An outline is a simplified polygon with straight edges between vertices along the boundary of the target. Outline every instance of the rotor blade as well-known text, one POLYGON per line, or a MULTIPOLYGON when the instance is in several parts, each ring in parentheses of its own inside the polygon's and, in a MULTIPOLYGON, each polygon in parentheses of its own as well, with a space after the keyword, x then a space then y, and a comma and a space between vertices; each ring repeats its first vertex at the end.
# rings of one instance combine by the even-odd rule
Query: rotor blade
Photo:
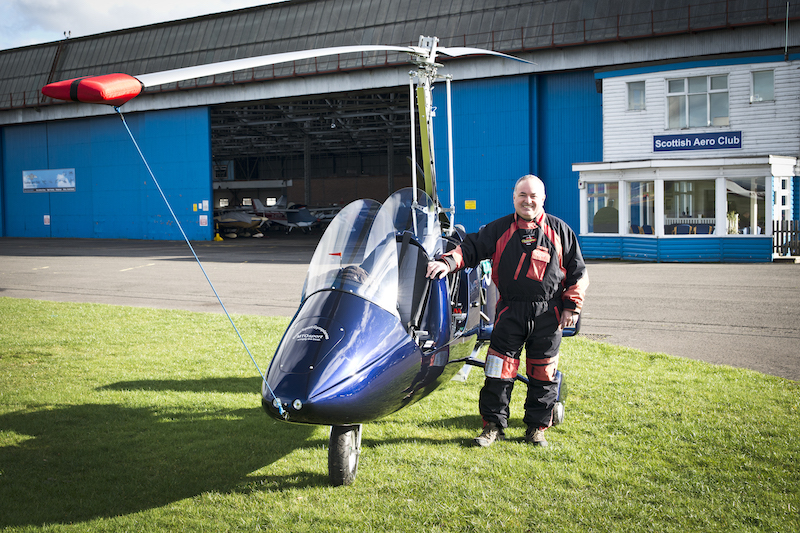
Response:
POLYGON ((436 52, 452 57, 461 57, 471 55, 491 55, 514 60, 529 64, 536 65, 536 63, 510 55, 485 49, 466 47, 441 47, 436 49, 436 52))
POLYGON ((226 61, 147 74, 137 75, 136 78, 141 81, 144 87, 149 87, 172 83, 189 79, 199 78, 234 71, 265 66, 292 61, 341 54, 363 52, 385 51, 415 53, 415 49, 408 47, 380 45, 354 45, 280 53, 226 61))
MULTIPOLYGON (((430 52, 418 47, 383 45, 353 45, 309 50, 305 50, 266 55, 220 62, 140 75, 134 77, 126 74, 111 74, 78 78, 51 83, 42 88, 42 93, 53 98, 91 103, 102 103, 116 106, 120 106, 137 95, 145 88, 240 70, 311 58, 342 54, 364 52, 403 52, 424 57, 430 52)), ((464 47, 453 47, 449 48, 437 48, 436 51, 451 57, 459 57, 471 55, 492 55, 531 64, 535 63, 509 55, 489 50, 464 47)))

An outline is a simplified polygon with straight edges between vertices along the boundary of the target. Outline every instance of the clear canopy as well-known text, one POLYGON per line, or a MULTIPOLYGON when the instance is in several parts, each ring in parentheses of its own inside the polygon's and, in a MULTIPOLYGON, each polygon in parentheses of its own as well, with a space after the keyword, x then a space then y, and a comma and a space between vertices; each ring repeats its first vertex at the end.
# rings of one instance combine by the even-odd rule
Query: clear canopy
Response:
POLYGON ((429 257, 441 251, 441 231, 434 203, 423 191, 417 191, 417 203, 413 199, 413 189, 408 188, 398 191, 389 197, 383 206, 375 200, 358 200, 346 206, 330 223, 318 245, 310 264, 302 296, 303 301, 312 294, 321 290, 340 290, 356 294, 397 315, 398 275, 397 236, 406 231, 411 232, 425 250, 429 257))

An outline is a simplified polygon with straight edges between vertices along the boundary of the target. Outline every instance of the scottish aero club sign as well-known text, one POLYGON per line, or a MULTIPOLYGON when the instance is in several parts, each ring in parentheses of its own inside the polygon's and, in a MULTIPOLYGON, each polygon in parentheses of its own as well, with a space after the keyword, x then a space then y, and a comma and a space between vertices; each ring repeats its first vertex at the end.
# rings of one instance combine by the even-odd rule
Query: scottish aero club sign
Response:
POLYGON ((718 133, 703 133, 671 135, 657 135, 653 137, 653 148, 654 152, 686 150, 741 149, 742 147, 742 131, 729 131, 718 133))

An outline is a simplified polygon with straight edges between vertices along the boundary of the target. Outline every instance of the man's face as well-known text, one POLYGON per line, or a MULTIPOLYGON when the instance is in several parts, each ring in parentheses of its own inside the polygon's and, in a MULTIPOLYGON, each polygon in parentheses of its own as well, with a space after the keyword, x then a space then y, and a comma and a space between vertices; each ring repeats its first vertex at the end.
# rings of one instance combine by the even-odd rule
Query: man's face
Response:
POLYGON ((544 187, 542 183, 536 180, 531 179, 527 179, 520 182, 516 187, 514 191, 514 205, 517 215, 526 220, 532 220, 537 217, 543 212, 543 208, 545 197, 544 187))

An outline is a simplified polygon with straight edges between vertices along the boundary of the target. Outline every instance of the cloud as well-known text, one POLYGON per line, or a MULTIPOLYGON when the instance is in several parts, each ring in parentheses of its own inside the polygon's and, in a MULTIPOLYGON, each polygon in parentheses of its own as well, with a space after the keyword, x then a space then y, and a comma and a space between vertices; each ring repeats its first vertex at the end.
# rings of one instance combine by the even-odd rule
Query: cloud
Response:
POLYGON ((72 38, 81 37, 98 33, 180 19, 270 3, 281 0, 196 0, 190 2, 173 2, 162 0, 141 0, 133 1, 111 0, 2 0, 0 8, 0 49, 5 49, 64 39, 64 32, 70 32, 72 38))

